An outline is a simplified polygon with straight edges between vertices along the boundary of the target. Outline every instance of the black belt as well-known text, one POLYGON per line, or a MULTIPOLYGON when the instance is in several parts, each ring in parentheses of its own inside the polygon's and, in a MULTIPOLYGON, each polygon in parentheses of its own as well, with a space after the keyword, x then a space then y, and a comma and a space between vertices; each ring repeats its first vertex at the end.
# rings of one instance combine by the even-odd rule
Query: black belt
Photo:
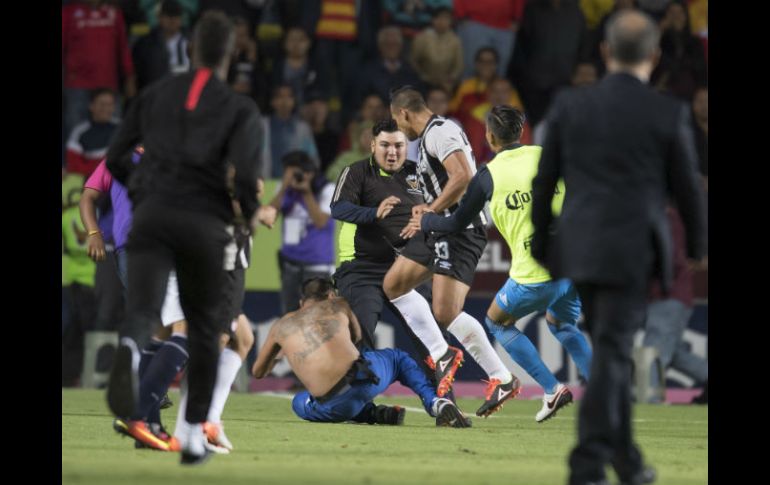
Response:
POLYGON ((378 376, 373 372, 369 366, 369 362, 361 355, 352 363, 350 368, 342 378, 325 394, 314 398, 318 403, 323 403, 345 392, 351 388, 351 384, 355 382, 371 382, 378 384, 380 380, 378 376), (355 379, 359 372, 363 373, 365 377, 362 379, 355 379))

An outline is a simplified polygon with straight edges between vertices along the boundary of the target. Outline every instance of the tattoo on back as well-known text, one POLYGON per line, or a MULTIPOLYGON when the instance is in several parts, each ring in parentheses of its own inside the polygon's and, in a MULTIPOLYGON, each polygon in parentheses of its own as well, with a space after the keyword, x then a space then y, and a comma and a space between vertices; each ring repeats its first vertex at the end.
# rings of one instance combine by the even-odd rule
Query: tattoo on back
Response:
POLYGON ((341 323, 338 317, 338 304, 331 302, 327 308, 318 308, 319 311, 299 312, 292 317, 281 322, 281 326, 278 331, 278 338, 283 339, 297 332, 301 332, 305 343, 305 347, 302 351, 294 352, 294 358, 299 362, 305 361, 306 357, 315 351, 324 343, 332 339, 339 329, 341 323))

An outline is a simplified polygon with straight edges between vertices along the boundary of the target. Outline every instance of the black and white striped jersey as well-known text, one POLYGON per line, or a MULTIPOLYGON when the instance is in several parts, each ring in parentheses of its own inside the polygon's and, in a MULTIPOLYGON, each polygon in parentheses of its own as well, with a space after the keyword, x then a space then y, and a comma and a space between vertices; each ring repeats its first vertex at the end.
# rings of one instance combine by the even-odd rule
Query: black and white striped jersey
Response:
MULTIPOLYGON (((472 174, 476 174, 476 162, 468 139, 463 131, 454 121, 434 114, 422 132, 419 147, 418 172, 421 177, 421 186, 426 204, 430 204, 441 194, 448 180, 448 174, 442 163, 451 153, 460 150, 464 153, 472 174)), ((475 218, 468 228, 483 226, 487 224, 486 216, 482 210, 475 218)), ((442 215, 446 217, 452 214, 458 207, 459 203, 455 203, 443 211, 442 215)))

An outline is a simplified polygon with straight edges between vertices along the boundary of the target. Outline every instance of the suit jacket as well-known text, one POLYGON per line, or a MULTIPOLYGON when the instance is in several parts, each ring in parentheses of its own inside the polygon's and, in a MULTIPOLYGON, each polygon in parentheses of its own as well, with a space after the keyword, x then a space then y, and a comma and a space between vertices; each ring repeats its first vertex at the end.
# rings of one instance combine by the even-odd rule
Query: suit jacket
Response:
POLYGON ((697 260, 706 254, 706 229, 705 200, 697 170, 697 157, 688 106, 680 102, 657 93, 634 76, 624 73, 607 74, 597 85, 564 90, 555 98, 547 119, 548 128, 537 176, 533 181, 533 200, 532 215, 535 228, 532 245, 533 255, 550 270, 554 278, 567 277, 576 282, 615 285, 645 285, 653 274, 661 279, 663 289, 667 292, 671 282, 673 250, 665 207, 671 197, 680 212, 686 231, 687 255, 697 260), (564 177, 566 193, 561 214, 556 224, 552 224, 551 201, 557 180, 564 177))

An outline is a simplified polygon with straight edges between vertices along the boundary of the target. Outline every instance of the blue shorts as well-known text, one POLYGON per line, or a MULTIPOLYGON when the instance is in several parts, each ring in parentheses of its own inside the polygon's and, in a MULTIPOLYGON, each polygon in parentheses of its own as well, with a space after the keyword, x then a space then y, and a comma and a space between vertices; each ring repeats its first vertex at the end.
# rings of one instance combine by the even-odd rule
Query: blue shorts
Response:
POLYGON ((495 299, 499 307, 518 320, 532 312, 546 310, 550 313, 560 322, 572 324, 576 324, 581 312, 581 301, 571 281, 566 279, 533 284, 520 284, 509 278, 497 294, 495 299))

